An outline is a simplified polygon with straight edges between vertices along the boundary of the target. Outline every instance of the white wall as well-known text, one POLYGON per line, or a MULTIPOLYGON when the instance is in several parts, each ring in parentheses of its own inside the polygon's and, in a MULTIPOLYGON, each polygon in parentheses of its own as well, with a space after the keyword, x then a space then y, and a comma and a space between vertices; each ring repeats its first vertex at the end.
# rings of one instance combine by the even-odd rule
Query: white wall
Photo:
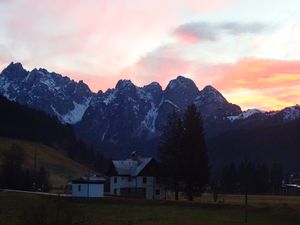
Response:
POLYGON ((104 184, 72 184, 72 196, 75 197, 103 197, 104 195, 104 184), (79 188, 80 185, 80 190, 79 188))
POLYGON ((132 177, 131 178, 129 182, 128 176, 115 176, 110 178, 110 194, 115 195, 113 194, 120 195, 120 189, 123 188, 145 188, 146 192, 146 199, 165 199, 165 188, 161 185, 156 183, 156 179, 157 178, 149 176, 145 178, 147 178, 147 182, 145 183, 143 182, 144 176, 132 177), (159 190, 159 194, 156 194, 157 190, 159 190), (117 179, 117 181, 115 184, 115 179, 117 179))

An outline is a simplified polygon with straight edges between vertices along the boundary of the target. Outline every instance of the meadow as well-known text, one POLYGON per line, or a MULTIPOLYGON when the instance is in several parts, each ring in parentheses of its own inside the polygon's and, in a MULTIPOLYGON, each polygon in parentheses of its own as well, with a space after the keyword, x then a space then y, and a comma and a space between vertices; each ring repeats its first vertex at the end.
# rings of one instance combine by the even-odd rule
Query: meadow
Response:
MULTIPOLYGON (((183 200, 177 201, 158 201, 131 199, 127 199, 107 197, 99 200, 75 199, 52 196, 47 196, 32 194, 5 192, 0 192, 0 224, 7 225, 36 225, 34 224, 47 225, 53 224, 60 225, 82 224, 103 225, 192 225, 239 225, 244 224, 244 215, 243 196, 237 195, 229 195, 225 196, 224 201, 214 203, 211 194, 204 194, 202 198, 197 198, 194 202, 190 202, 183 200)), ((248 224, 255 225, 300 225, 300 196, 249 196, 248 219, 248 224)))

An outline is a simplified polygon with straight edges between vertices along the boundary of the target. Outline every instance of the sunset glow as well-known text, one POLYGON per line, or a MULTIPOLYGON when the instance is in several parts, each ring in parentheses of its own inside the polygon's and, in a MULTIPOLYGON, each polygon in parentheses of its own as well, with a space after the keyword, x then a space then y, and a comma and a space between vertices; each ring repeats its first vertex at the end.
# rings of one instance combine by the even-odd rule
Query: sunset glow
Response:
POLYGON ((21 62, 27 70, 42 67, 87 83, 93 91, 104 90, 114 87, 119 79, 130 79, 139 87, 156 80, 165 88, 169 80, 181 75, 192 78, 200 89, 209 84, 216 87, 230 102, 238 104, 244 109, 255 108, 266 110, 275 110, 300 103, 300 23, 299 2, 295 0, 276 2, 269 0, 262 1, 214 0, 171 0, 160 1, 138 0, 127 1, 119 0, 62 0, 58 1, 48 0, 41 1, 29 0, 0 0, 0 71, 12 61, 21 62))

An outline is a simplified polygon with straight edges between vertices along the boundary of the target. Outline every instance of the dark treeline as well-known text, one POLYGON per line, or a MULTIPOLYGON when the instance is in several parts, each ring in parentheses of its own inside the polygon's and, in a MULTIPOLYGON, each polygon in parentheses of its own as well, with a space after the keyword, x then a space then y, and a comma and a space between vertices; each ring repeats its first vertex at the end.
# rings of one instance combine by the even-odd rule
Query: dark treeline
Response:
POLYGON ((81 141, 76 138, 71 125, 65 124, 61 124, 56 117, 52 117, 44 113, 21 105, 15 102, 11 102, 4 97, 0 95, 0 136, 4 137, 24 139, 27 140, 37 142, 56 148, 64 150, 70 158, 101 172, 105 169, 108 164, 107 159, 101 154, 93 149, 88 147, 81 141))
POLYGON ((10 149, 8 149, 3 153, 2 158, 2 162, 0 172, 0 187, 8 189, 17 189, 31 191, 48 191, 49 189, 48 173, 43 166, 36 168, 24 168, 25 156, 26 158, 24 151, 21 146, 17 145, 12 145, 10 149))
POLYGON ((212 180, 211 185, 212 191, 217 193, 230 194, 244 193, 247 192, 250 194, 279 194, 284 177, 282 168, 279 164, 275 163, 270 167, 265 164, 255 164, 251 162, 242 162, 238 165, 231 163, 226 165, 216 174, 212 180))
POLYGON ((268 121, 263 121, 258 124, 244 125, 237 129, 230 130, 215 137, 208 140, 209 153, 210 153, 214 165, 222 165, 228 162, 239 162, 245 159, 249 161, 262 163, 277 162, 283 167, 286 172, 291 173, 295 171, 300 171, 300 162, 299 164, 300 156, 300 134, 299 130, 300 124, 300 119, 299 119, 282 124, 272 120, 273 125, 268 121))

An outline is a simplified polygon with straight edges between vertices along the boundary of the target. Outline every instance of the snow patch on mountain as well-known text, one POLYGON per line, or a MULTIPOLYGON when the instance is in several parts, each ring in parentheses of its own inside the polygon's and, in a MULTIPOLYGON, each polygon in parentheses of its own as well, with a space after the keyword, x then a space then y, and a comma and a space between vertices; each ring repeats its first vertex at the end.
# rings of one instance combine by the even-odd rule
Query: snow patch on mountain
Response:
POLYGON ((300 118, 300 105, 296 105, 294 106, 288 107, 282 110, 283 114, 283 119, 285 122, 295 120, 299 118, 300 118))
POLYGON ((147 102, 153 99, 151 93, 146 92, 142 89, 141 88, 137 88, 137 94, 140 99, 145 101, 146 102, 147 102))
POLYGON ((79 104, 74 101, 73 100, 74 109, 72 110, 66 114, 62 116, 63 120, 67 123, 74 124, 80 121, 82 118, 85 112, 88 107, 91 100, 91 97, 87 99, 86 100, 83 104, 79 104))
POLYGON ((54 81, 54 79, 53 81, 50 77, 50 79, 47 77, 43 77, 40 79, 40 83, 41 83, 47 86, 48 90, 51 91, 57 90, 59 89, 56 85, 54 81))
POLYGON ((0 83, 3 89, 0 93, 2 92, 3 96, 4 96, 10 100, 12 100, 9 95, 8 93, 8 89, 10 85, 10 83, 9 82, 5 82, 3 78, 1 83, 0 81, 0 83))
POLYGON ((158 115, 158 109, 153 102, 152 104, 151 102, 151 107, 149 111, 147 113, 144 119, 141 124, 142 124, 142 126, 146 128, 152 132, 154 133, 156 129, 155 127, 155 123, 158 115))
POLYGON ((252 116, 253 115, 260 113, 265 113, 264 111, 256 109, 249 109, 245 111, 244 111, 240 114, 236 116, 227 116, 227 120, 228 119, 232 122, 236 120, 239 120, 248 118, 252 116))
POLYGON ((180 107, 176 105, 176 104, 169 100, 164 100, 164 102, 168 103, 175 107, 175 108, 179 108, 180 107))
POLYGON ((70 111, 68 113, 64 114, 63 115, 58 112, 53 105, 50 106, 53 111, 60 121, 64 123, 74 124, 80 121, 82 118, 85 112, 89 106, 89 102, 90 103, 92 98, 90 97, 86 99, 84 103, 80 104, 74 101, 73 100, 73 104, 74 108, 70 111))
POLYGON ((110 92, 109 95, 102 101, 107 105, 109 105, 112 101, 113 103, 113 101, 116 97, 116 90, 112 91, 111 90, 111 94, 110 92))

